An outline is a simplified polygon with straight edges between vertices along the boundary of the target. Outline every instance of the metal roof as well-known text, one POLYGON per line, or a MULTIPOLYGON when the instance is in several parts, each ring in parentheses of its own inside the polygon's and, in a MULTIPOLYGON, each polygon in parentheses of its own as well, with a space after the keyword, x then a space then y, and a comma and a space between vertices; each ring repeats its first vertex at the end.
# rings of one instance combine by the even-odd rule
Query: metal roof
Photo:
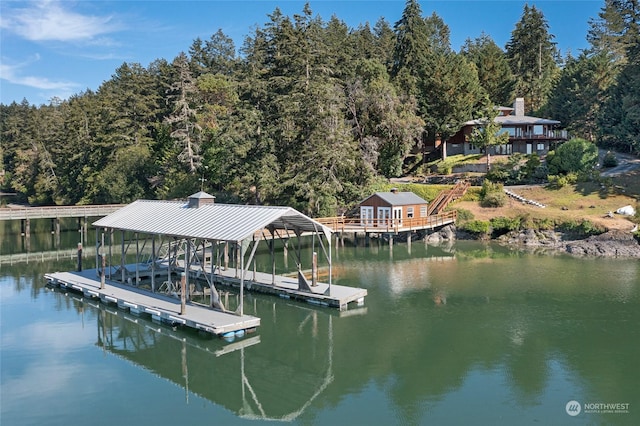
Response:
POLYGON ((242 241, 249 238, 264 228, 271 227, 275 229, 302 232, 323 232, 330 242, 331 230, 318 222, 290 207, 219 204, 208 204, 189 208, 189 201, 164 201, 138 200, 93 223, 95 227, 116 229, 149 234, 173 236, 187 238, 197 238, 221 241, 242 241))
POLYGON ((375 195, 377 196, 387 203, 391 205, 401 206, 402 205, 407 205, 428 204, 428 202, 412 192, 376 192, 376 193, 364 200, 359 204, 362 204, 368 200, 375 195))
MULTIPOLYGON (((549 125, 553 125, 560 124, 560 121, 553 120, 530 116, 522 115, 518 116, 514 115, 507 115, 503 116, 497 116, 494 121, 502 126, 525 125, 542 125, 546 124, 549 125)), ((478 119, 470 120, 464 123, 464 125, 473 126, 483 125, 485 121, 478 119)))

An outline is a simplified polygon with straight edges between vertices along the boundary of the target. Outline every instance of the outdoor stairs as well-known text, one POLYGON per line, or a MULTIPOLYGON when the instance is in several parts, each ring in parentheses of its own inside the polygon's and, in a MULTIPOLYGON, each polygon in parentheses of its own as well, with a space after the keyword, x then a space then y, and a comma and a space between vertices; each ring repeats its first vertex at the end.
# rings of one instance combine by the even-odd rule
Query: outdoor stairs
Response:
POLYGON ((428 211, 428 215, 433 215, 440 214, 448 205, 450 203, 464 196, 470 185, 470 182, 466 180, 460 180, 455 184, 453 188, 440 192, 436 198, 429 204, 428 211))

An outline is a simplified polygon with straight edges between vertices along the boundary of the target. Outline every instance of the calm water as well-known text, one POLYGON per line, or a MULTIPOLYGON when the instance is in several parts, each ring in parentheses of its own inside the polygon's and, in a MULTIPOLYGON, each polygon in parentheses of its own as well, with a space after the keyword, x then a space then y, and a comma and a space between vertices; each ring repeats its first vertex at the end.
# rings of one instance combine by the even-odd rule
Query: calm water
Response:
MULTIPOLYGON (((450 248, 428 247, 422 243, 338 248, 334 253, 334 282, 369 289, 364 308, 340 312, 266 296, 246 296, 245 313, 260 316, 262 323, 257 332, 233 343, 159 325, 103 305, 84 303, 79 296, 46 289, 43 273, 76 268, 70 253, 79 238, 77 231, 65 231, 57 244, 46 229, 29 242, 29 251, 62 250, 60 260, 14 264, 0 263, 1 323, 1 425, 169 425, 256 424, 269 420, 305 425, 509 425, 640 424, 640 262, 526 254, 474 243, 459 243, 450 248), (574 417, 567 414, 566 405, 571 400, 579 401, 582 412, 574 417), (615 404, 626 413, 606 413, 602 404, 615 404)), ((0 222, 1 253, 18 253, 26 247, 17 230, 0 222)))

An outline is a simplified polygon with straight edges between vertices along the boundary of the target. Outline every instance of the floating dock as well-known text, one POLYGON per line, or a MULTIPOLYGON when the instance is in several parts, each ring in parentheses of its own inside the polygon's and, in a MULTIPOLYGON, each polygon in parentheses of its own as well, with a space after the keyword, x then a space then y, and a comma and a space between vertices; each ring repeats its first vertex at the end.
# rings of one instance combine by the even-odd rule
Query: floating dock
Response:
MULTIPOLYGON (((305 279, 301 277, 292 277, 251 271, 245 273, 244 288, 249 291, 275 295, 287 299, 293 299, 316 305, 337 308, 342 311, 347 310, 350 303, 355 303, 362 306, 367 293, 366 289, 319 282, 315 285, 307 283, 304 290, 300 288, 300 281, 305 279)), ((237 277, 234 269, 223 269, 218 271, 214 277, 216 284, 237 287, 241 286, 241 279, 237 277)))
POLYGON ((185 305, 185 310, 181 315, 181 300, 172 297, 150 292, 109 280, 105 282, 104 289, 100 289, 100 280, 95 280, 96 272, 95 268, 79 272, 58 272, 46 274, 45 277, 50 284, 61 288, 65 288, 82 293, 87 298, 98 299, 106 304, 116 304, 119 308, 128 310, 133 314, 150 314, 153 320, 175 325, 180 325, 222 336, 232 333, 240 334, 255 330, 260 324, 260 319, 249 315, 237 315, 231 312, 224 312, 211 309, 205 306, 189 303, 185 305))

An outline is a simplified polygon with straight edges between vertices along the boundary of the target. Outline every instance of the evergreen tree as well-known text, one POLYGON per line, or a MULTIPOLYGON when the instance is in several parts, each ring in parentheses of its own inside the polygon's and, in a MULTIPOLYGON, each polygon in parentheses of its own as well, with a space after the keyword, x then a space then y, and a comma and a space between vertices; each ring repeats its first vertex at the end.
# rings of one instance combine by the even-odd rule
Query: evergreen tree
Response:
POLYGON ((536 111, 543 107, 546 103, 556 77, 559 71, 557 64, 558 52, 553 40, 554 36, 548 33, 549 26, 541 11, 532 6, 525 5, 522 17, 516 25, 506 46, 506 52, 509 63, 516 80, 515 88, 516 96, 525 98, 525 107, 527 111, 536 111))
POLYGON ((176 79, 170 87, 170 94, 169 99, 173 104, 173 110, 172 114, 165 118, 165 122, 170 125, 172 130, 170 136, 179 148, 178 160, 187 165, 190 173, 195 173, 200 166, 201 140, 201 128, 197 121, 196 111, 191 105, 197 91, 197 86, 189 68, 188 58, 183 52, 172 62, 176 72, 176 79))
POLYGON ((590 28, 587 39, 591 45, 591 52, 610 54, 613 61, 619 64, 625 64, 627 60, 627 56, 628 50, 637 44, 637 40, 638 28, 640 20, 640 3, 636 0, 605 0, 605 4, 598 15, 598 18, 589 20, 590 28))
POLYGON ((589 55, 583 51, 578 58, 568 57, 556 85, 549 99, 546 111, 549 115, 560 121, 567 130, 577 136, 594 142, 597 134, 597 121, 606 98, 608 89, 614 81, 615 72, 609 55, 603 52, 589 55))
POLYGON ((417 96, 419 80, 428 64, 428 55, 432 53, 427 25, 422 17, 422 12, 419 3, 415 0, 407 0, 401 19, 393 25, 396 38, 391 75, 403 92, 410 96, 417 96))
POLYGON ((515 96, 514 89, 515 81, 504 51, 493 41, 489 35, 483 33, 480 37, 474 40, 468 39, 462 47, 461 52, 467 59, 476 65, 480 84, 487 94, 494 105, 510 105, 515 96))

